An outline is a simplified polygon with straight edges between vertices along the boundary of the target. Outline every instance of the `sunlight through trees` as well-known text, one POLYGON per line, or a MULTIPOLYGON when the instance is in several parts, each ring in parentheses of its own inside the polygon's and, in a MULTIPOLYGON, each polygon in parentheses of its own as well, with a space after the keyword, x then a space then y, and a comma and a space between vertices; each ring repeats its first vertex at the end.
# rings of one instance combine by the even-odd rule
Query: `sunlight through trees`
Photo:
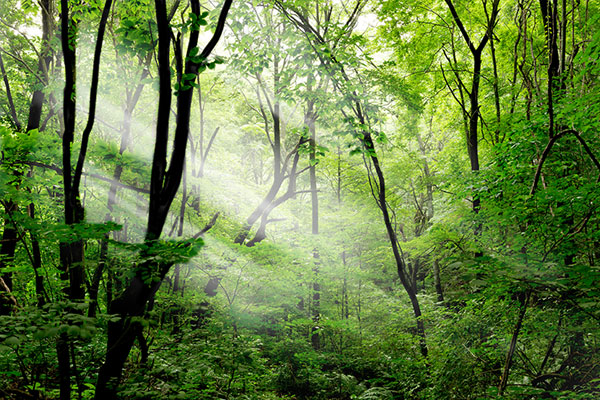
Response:
POLYGON ((315 0, 222 1, 174 0, 1 0, 0 11, 0 399, 597 399, 600 395, 600 247, 598 203, 600 172, 600 5, 597 1, 315 0))

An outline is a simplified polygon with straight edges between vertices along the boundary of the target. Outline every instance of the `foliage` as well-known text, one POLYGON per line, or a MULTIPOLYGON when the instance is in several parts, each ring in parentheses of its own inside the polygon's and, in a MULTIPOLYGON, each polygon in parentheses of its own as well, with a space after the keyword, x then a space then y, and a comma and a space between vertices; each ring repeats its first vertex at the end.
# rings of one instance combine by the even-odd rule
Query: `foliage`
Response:
MULTIPOLYGON (((107 351, 107 339, 119 323, 132 327, 132 343, 117 391, 121 399, 595 399, 600 395, 600 236, 599 232, 600 114, 600 9, 596 2, 562 2, 546 22, 538 2, 500 3, 497 23, 487 30, 492 2, 357 0, 344 2, 301 0, 234 3, 217 56, 203 57, 201 46, 184 53, 189 33, 207 34, 216 27, 219 11, 190 12, 187 2, 169 2, 171 92, 177 105, 189 89, 194 95, 184 174, 159 239, 147 239, 148 215, 159 90, 155 3, 149 0, 117 1, 110 11, 101 62, 96 119, 83 166, 79 202, 86 213, 78 223, 65 225, 62 157, 64 66, 59 41, 60 9, 57 1, 3 1, 0 7, 0 54, 5 69, 0 80, 0 399, 60 398, 62 372, 57 360, 66 353, 72 398, 93 399, 107 351), (474 59, 457 19, 475 43, 490 35, 482 53, 477 125, 479 170, 472 170, 467 147, 474 59), (385 201, 416 300, 404 289, 381 212, 380 179, 372 163, 375 157, 385 180, 385 201), (119 299, 153 289, 147 304, 125 316, 114 314, 119 299), (243 230, 260 237, 247 217, 258 211, 268 229, 251 247, 235 243, 243 230), (70 298, 73 271, 83 271, 84 299, 70 298), (81 243, 82 260, 64 269, 65 248, 81 243), (36 96, 43 98, 38 128, 26 130, 36 96), (420 308, 424 336, 415 327, 415 300, 420 308), (43 28, 42 4, 49 4, 49 25, 43 28), (317 206, 312 197, 310 170, 315 171, 317 206), (182 64, 188 62, 202 75, 183 71, 182 64), (556 19, 555 38, 544 28, 556 19), (42 40, 43 29, 50 29, 50 41, 42 40), (457 20, 448 4, 456 5, 457 20), (363 145, 372 136, 373 148, 363 145), (142 286, 128 286, 138 278, 142 286)), ((89 108, 88 87, 102 2, 68 1, 77 56, 76 137, 67 147, 76 155, 89 108)), ((173 133, 181 116, 176 117, 165 145, 174 146, 173 133)), ((167 168, 159 183, 167 185, 172 176, 167 168)))

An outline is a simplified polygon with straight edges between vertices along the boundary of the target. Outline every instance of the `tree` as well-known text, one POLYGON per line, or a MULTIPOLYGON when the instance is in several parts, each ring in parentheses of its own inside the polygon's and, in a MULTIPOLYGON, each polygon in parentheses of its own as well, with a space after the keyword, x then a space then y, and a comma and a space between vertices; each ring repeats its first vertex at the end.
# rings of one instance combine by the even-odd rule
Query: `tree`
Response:
POLYGON ((452 5, 475 47, 490 33, 480 56, 477 129, 478 172, 473 171, 465 142, 469 132, 474 58, 446 0, 329 2, 235 3, 230 11, 201 9, 199 3, 151 1, 67 3, 67 30, 51 28, 47 43, 43 25, 58 18, 57 7, 45 23, 40 2, 5 0, 0 7, 0 199, 11 211, 0 215, 0 284, 5 313, 0 316, 0 398, 7 398, 292 398, 556 398, 585 399, 598 397, 600 273, 596 265, 600 254, 598 203, 600 89, 598 3, 524 1, 497 5, 496 24, 491 24, 494 1, 452 5), (280 185, 240 245, 234 242, 245 222, 273 185, 275 116, 279 115, 280 185), (203 26, 224 29, 209 36, 232 44, 214 48, 206 59, 192 41, 203 26), (25 131, 33 103, 43 94, 37 130, 25 131), (104 7, 109 7, 104 41, 98 50, 98 33, 104 7), (73 74, 66 89, 76 95, 63 98, 65 67, 73 74), (46 44, 49 53, 46 79, 39 63, 46 44), (61 30, 67 43, 67 66, 59 47, 61 30), (87 94, 96 81, 97 101, 87 94), (481 199, 475 215, 472 199, 481 199))
MULTIPOLYGON (((40 126, 45 94, 41 87, 48 84, 50 64, 52 60, 50 41, 54 27, 54 2, 50 0, 45 0, 40 3, 42 19, 42 40, 38 57, 37 77, 40 81, 33 93, 28 112, 26 132, 34 130, 43 130, 52 113, 50 112, 44 122, 44 126, 40 126)), ((18 240, 16 228, 14 224, 14 215, 18 210, 18 205, 11 199, 7 199, 4 203, 5 214, 4 226, 0 251, 0 270, 8 265, 14 258, 18 240)), ((14 125, 18 132, 22 129, 12 97, 9 80, 0 54, 0 69, 2 73, 11 115, 14 125)), ((12 278, 10 273, 0 276, 3 282, 0 296, 4 290, 8 293, 12 291, 12 278)), ((42 290, 43 284, 41 275, 36 282, 40 306, 43 302, 42 290)), ((39 260, 39 244, 34 235, 32 239, 32 247, 36 260, 39 260)), ((7 312, 3 297, 0 297, 0 314, 7 312)), ((31 203, 27 206, 29 214, 33 217, 35 213, 35 204, 31 203)), ((6 27, 14 29, 9 23, 3 22, 6 27)), ((41 266, 36 261, 36 271, 41 266)), ((16 183, 20 180, 17 176, 16 183)))
MULTIPOLYGON (((251 106, 260 117, 264 126, 264 132, 269 142, 272 153, 272 184, 261 202, 248 217, 242 229, 235 239, 235 243, 242 244, 252 247, 266 238, 266 227, 271 220, 269 216, 273 210, 297 194, 296 184, 298 177, 304 170, 298 171, 299 151, 309 140, 301 134, 294 141, 287 139, 291 148, 286 152, 286 137, 291 133, 287 126, 291 117, 285 118, 282 106, 286 95, 286 89, 298 76, 299 58, 297 49, 290 52, 288 48, 298 48, 297 34, 293 32, 289 23, 273 8, 260 6, 252 7, 247 6, 246 12, 250 13, 232 21, 233 27, 252 26, 255 34, 267 38, 264 44, 257 41, 258 46, 249 48, 252 41, 252 35, 237 33, 237 46, 243 47, 245 57, 234 61, 234 65, 252 77, 259 106, 251 106), (260 224, 253 238, 246 242, 251 229, 260 219, 260 224), (287 188, 282 194, 278 195, 287 179, 287 188), (269 78, 264 75, 271 74, 269 78), (270 77, 271 82, 266 82, 270 77)), ((237 50, 243 49, 232 47, 237 50)))
MULTIPOLYGON (((467 148, 472 171, 479 171, 480 167, 478 149, 478 127, 480 120, 480 110, 479 97, 483 51, 488 43, 493 41, 493 31, 496 21, 499 9, 499 0, 492 1, 492 9, 488 17, 487 2, 484 1, 483 4, 487 18, 487 25, 482 38, 476 47, 471 37, 467 31, 452 1, 453 0, 445 0, 447 4, 455 23, 470 51, 473 59, 473 66, 471 86, 468 91, 455 66, 454 73, 458 82, 458 90, 460 94, 460 99, 454 95, 454 90, 450 89, 453 95, 462 108, 464 119, 468 120, 467 141, 467 148), (464 100, 463 91, 467 93, 469 100, 469 109, 467 110, 464 100)), ((474 195, 472 208, 476 214, 479 210, 480 206, 480 199, 474 195)), ((453 47, 452 52, 456 53, 453 47)))
MULTIPOLYGON (((222 35, 225 23, 232 1, 226 0, 223 5, 215 32, 201 53, 197 49, 200 23, 207 14, 201 14, 199 1, 192 1, 191 31, 186 55, 185 68, 178 76, 177 121, 170 163, 167 170, 167 152, 171 95, 170 46, 173 34, 169 28, 165 1, 155 0, 158 35, 158 54, 160 86, 155 145, 152 168, 148 221, 142 260, 135 268, 135 275, 122 294, 112 302, 110 313, 119 315, 119 320, 109 323, 106 360, 99 371, 95 397, 101 399, 115 396, 124 363, 133 344, 140 323, 135 321, 135 317, 141 316, 147 303, 155 294, 173 262, 155 260, 159 250, 158 242, 171 204, 176 194, 182 177, 189 129, 189 120, 193 93, 192 84, 195 80, 200 67, 206 65, 208 58, 222 35)), ((176 51, 176 56, 181 61, 182 55, 176 51)))
POLYGON ((338 58, 337 47, 341 39, 349 37, 357 21, 357 17, 366 3, 357 0, 346 20, 339 24, 332 39, 326 36, 328 30, 333 9, 331 5, 320 9, 317 5, 314 15, 310 15, 306 8, 297 8, 284 2, 277 2, 283 13, 305 34, 308 41, 318 55, 322 64, 328 68, 330 76, 335 86, 347 100, 352 115, 344 114, 361 146, 361 151, 365 156, 369 178, 373 180, 371 189, 373 197, 381 211, 392 249, 397 268, 398 275, 411 301, 417 327, 417 334, 420 338, 420 346, 422 355, 426 357, 428 353, 425 337, 425 332, 420 305, 418 300, 414 278, 409 273, 396 233, 387 201, 385 178, 375 147, 376 133, 373 129, 366 111, 366 107, 352 84, 352 80, 346 71, 347 66, 338 58), (324 26, 318 24, 322 17, 324 26), (374 173, 370 170, 372 166, 374 173))
MULTIPOLYGON (((64 208, 64 220, 68 227, 84 222, 84 209, 81 203, 80 192, 80 186, 89 138, 95 121, 95 112, 99 75, 100 59, 106 24, 112 4, 112 0, 106 0, 99 25, 94 56, 94 61, 90 91, 90 106, 88 116, 88 121, 82 134, 80 149, 75 169, 72 173, 71 153, 75 130, 75 84, 76 68, 75 59, 77 22, 69 16, 69 5, 67 0, 61 0, 61 41, 63 53, 65 70, 65 85, 63 97, 64 130, 62 134, 62 145, 64 208)), ((68 300, 74 303, 83 301, 85 296, 84 287, 84 242, 81 237, 74 240, 65 240, 60 243, 61 278, 65 283, 64 291, 68 300)), ((62 333, 59 337, 57 344, 57 354, 59 369, 61 400, 70 400, 71 380, 69 349, 69 339, 67 333, 62 333)))

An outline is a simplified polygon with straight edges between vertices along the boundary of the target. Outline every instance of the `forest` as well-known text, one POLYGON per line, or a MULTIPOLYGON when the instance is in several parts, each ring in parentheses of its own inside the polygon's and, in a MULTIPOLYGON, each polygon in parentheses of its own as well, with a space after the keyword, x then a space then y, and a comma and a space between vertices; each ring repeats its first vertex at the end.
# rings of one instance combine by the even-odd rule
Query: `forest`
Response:
POLYGON ((600 16, 599 0, 24 0, 0 0, 0 399, 228 399, 364 399, 569 399, 600 399, 600 209, 600 16))

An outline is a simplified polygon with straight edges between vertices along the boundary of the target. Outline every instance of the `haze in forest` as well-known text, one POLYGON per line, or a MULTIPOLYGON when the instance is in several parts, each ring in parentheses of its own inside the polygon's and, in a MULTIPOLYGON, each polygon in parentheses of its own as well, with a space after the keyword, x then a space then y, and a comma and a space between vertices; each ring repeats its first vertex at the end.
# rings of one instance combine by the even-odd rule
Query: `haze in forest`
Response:
POLYGON ((600 11, 598 1, 406 0, 311 1, 301 0, 199 2, 195 0, 2 0, 0 12, 0 399, 594 399, 600 397, 598 199, 600 11))

